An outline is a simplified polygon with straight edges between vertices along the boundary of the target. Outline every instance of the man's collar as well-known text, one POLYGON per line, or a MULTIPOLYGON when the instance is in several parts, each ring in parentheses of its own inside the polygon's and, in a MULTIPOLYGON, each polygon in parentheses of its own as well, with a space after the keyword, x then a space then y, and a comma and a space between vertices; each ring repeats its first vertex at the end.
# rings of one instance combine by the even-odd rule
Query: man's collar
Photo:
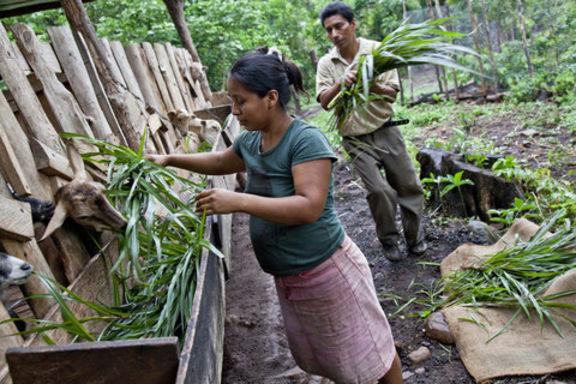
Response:
MULTIPOLYGON (((370 54, 372 51, 372 44, 370 44, 369 40, 363 39, 365 38, 358 37, 359 46, 358 51, 355 56, 355 59, 360 54, 370 54)), ((349 64, 343 57, 340 53, 337 47, 334 46, 329 52, 332 60, 337 60, 341 61, 347 65, 349 64)))

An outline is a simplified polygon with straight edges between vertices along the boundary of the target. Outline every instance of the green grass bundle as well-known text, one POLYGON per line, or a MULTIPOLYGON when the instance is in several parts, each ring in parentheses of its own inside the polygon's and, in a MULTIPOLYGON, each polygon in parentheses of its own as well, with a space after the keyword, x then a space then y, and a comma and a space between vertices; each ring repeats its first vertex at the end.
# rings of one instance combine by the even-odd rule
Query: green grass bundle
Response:
POLYGON ((410 66, 427 64, 444 66, 469 71, 471 70, 459 64, 455 58, 456 54, 468 54, 477 55, 474 51, 468 48, 447 42, 453 38, 464 36, 461 34, 442 30, 441 25, 449 19, 440 19, 416 24, 409 24, 405 22, 398 28, 384 38, 379 46, 373 50, 371 55, 362 55, 358 63, 357 82, 348 88, 342 83, 342 88, 329 105, 330 108, 334 108, 334 117, 330 125, 333 130, 339 131, 357 109, 362 114, 362 108, 370 101, 385 98, 385 96, 369 93, 370 88, 375 82, 377 76, 385 72, 410 66))
POLYGON ((458 305, 510 308, 517 308, 516 312, 500 332, 493 336, 490 340, 499 335, 522 313, 529 319, 536 313, 542 326, 547 320, 562 337, 562 333, 552 315, 563 318, 576 327, 574 317, 570 318, 557 311, 557 307, 576 311, 576 306, 555 301, 556 298, 576 294, 576 290, 561 292, 552 296, 545 296, 544 292, 558 278, 576 268, 576 233, 567 219, 551 236, 545 236, 560 217, 564 216, 565 212, 559 211, 550 221, 541 226, 537 233, 527 241, 518 241, 506 248, 491 255, 477 267, 454 271, 443 277, 445 297, 439 307, 448 307, 458 305))
POLYGON ((23 319, 37 326, 23 333, 40 333, 48 345, 53 343, 45 332, 55 329, 62 329, 73 335, 75 339, 90 340, 113 340, 177 336, 182 343, 191 314, 200 260, 204 248, 221 257, 221 252, 204 238, 205 218, 196 215, 193 202, 182 201, 181 193, 188 191, 191 197, 204 188, 204 183, 196 184, 180 177, 170 170, 143 159, 142 154, 145 134, 137 153, 126 147, 79 135, 65 134, 66 137, 88 141, 99 150, 82 156, 91 162, 103 164, 108 169, 106 193, 116 209, 126 217, 128 224, 124 233, 118 234, 119 254, 110 270, 114 284, 115 304, 112 308, 99 304, 88 302, 58 283, 43 276, 38 275, 51 292, 45 296, 53 298, 59 306, 63 321, 59 323, 36 319, 23 319), (90 307, 95 315, 77 320, 70 307, 70 303, 90 307), (85 325, 93 323, 105 324, 103 330, 97 335, 91 333, 85 325), (164 214, 156 215, 159 208, 164 214))

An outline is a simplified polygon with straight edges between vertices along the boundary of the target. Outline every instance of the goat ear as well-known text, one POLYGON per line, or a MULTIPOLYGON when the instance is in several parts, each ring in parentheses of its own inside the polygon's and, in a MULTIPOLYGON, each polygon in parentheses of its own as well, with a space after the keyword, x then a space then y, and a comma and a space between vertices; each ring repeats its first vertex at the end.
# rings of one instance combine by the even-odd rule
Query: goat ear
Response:
POLYGON ((58 202, 56 206, 52 217, 50 221, 46 227, 45 231, 40 241, 41 241, 49 236, 57 229, 63 224, 67 216, 67 212, 62 202, 58 202))

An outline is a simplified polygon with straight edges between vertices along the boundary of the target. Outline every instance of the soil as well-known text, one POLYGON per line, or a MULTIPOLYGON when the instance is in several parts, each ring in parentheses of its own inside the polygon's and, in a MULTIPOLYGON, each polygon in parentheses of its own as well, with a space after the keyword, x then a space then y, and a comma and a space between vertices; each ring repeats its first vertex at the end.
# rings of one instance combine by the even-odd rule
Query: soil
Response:
MULTIPOLYGON (((335 193, 336 209, 348 234, 364 252, 371 266, 376 287, 381 299, 381 303, 389 319, 402 362, 406 383, 457 384, 475 383, 460 359, 457 349, 428 338, 423 331, 423 323, 416 314, 425 307, 412 306, 398 315, 391 316, 403 302, 396 302, 385 294, 393 294, 405 299, 415 297, 423 287, 430 287, 440 276, 438 267, 424 266, 418 262, 438 263, 460 245, 466 242, 483 243, 466 228, 467 220, 441 217, 427 210, 424 221, 428 251, 420 258, 409 256, 399 262, 390 262, 383 255, 360 181, 354 178, 345 162, 341 161, 335 169, 335 193), (417 367, 412 365, 406 355, 422 346, 428 347, 432 353, 431 358, 417 367)), ((258 268, 250 243, 248 233, 248 215, 235 213, 233 220, 233 238, 230 277, 227 283, 227 308, 224 355, 224 364, 222 380, 223 384, 330 383, 320 378, 309 376, 297 368, 288 349, 272 279, 258 268)), ((574 175, 570 173, 576 163, 575 144, 569 133, 555 130, 558 141, 567 145, 567 153, 572 156, 562 162, 550 163, 546 143, 539 144, 534 139, 527 145, 527 139, 520 132, 527 129, 513 110, 508 116, 480 116, 470 134, 490 138, 504 148, 503 153, 527 160, 528 166, 536 168, 548 167, 554 176, 574 182, 574 175)), ((525 384, 576 384, 576 370, 562 373, 540 376, 504 377, 493 381, 494 384, 520 383, 525 384)), ((425 137, 435 137, 447 140, 450 135, 449 124, 423 127, 421 137, 413 140, 414 145, 422 147, 425 137)), ((401 250, 406 254, 406 245, 401 243, 401 250)))

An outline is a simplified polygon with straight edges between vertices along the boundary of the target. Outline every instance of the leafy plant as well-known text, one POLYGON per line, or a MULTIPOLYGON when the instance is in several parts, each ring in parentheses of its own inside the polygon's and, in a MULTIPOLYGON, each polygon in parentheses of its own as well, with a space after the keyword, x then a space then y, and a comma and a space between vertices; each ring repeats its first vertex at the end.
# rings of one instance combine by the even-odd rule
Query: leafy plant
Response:
POLYGON ((447 175, 442 178, 442 182, 447 183, 440 193, 441 198, 445 196, 449 192, 455 188, 457 189, 466 216, 468 216, 466 209, 466 205, 462 191, 462 186, 467 185, 474 185, 474 182, 471 180, 462 178, 463 174, 463 170, 453 175, 447 175))

